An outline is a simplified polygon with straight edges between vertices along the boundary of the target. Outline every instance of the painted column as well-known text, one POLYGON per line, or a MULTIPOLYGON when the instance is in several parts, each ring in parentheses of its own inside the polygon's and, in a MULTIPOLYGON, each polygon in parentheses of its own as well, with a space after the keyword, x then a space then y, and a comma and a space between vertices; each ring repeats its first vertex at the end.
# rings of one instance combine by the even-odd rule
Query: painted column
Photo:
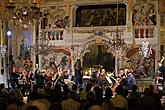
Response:
MULTIPOLYGON (((3 34, 1 33, 3 33, 2 24, 2 20, 0 20, 0 36, 1 40, 0 43, 2 47, 3 38, 3 34)), ((2 64, 3 60, 2 62, 3 59, 1 55, 0 56, 0 70, 1 70, 3 65, 2 64)), ((0 72, 0 83, 4 82, 3 81, 3 76, 0 72)))
MULTIPOLYGON (((0 73, 1 78, 0 81, 1 79, 0 83, 3 83, 1 82, 5 83, 6 87, 8 87, 7 84, 8 86, 7 81, 8 74, 6 64, 6 53, 4 57, 3 58, 1 53, 0 58, 0 62, 1 60, 0 65, 0 72, 2 68, 3 70, 4 68, 4 74, 0 73)), ((4 23, 2 19, 1 22, 1 26, 0 24, 1 28, 0 26, 1 36, 0 34, 1 38, 1 46, 2 48, 5 44, 4 45, 5 39, 5 33, 4 35, 5 31, 5 21, 4 23)))
POLYGON ((43 61, 42 57, 43 59, 42 55, 43 54, 39 55, 38 54, 39 60, 39 70, 42 70, 42 59, 43 61))
MULTIPOLYGON (((34 18, 33 22, 33 26, 32 35, 33 33, 32 38, 32 46, 36 45, 36 20, 34 18)), ((33 71, 35 69, 36 61, 36 55, 35 51, 36 50, 32 51, 31 56, 32 56, 33 66, 33 71)))
MULTIPOLYGON (((38 60, 39 65, 39 69, 41 72, 42 68, 42 62, 43 58, 42 60, 43 56, 42 54, 44 53, 40 53, 38 56, 38 58, 39 62, 38 60)), ((40 22, 39 21, 38 32, 39 32, 38 35, 38 37, 41 33, 42 32, 41 27, 41 20, 39 20, 40 22)), ((37 40, 37 42, 38 42, 38 41, 37 40)), ((39 51, 40 51, 40 50, 39 49, 39 51)))
POLYGON ((73 32, 74 31, 73 26, 73 17, 74 11, 73 13, 74 9, 74 5, 73 7, 72 5, 71 10, 69 14, 70 14, 70 20, 71 18, 70 23, 70 35, 72 40, 71 44, 70 48, 71 46, 71 72, 73 77, 75 74, 74 66, 75 60, 74 49, 74 45, 73 47, 74 43, 74 39, 73 32))

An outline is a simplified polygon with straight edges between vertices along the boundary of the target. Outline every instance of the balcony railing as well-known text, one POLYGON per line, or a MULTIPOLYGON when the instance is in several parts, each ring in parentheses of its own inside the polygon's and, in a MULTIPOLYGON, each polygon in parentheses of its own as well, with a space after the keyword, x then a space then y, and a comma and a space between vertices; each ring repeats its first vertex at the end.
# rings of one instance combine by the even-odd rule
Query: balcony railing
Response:
POLYGON ((133 34, 135 38, 154 38, 155 36, 155 27, 151 26, 153 27, 140 26, 136 26, 138 27, 133 27, 133 34))

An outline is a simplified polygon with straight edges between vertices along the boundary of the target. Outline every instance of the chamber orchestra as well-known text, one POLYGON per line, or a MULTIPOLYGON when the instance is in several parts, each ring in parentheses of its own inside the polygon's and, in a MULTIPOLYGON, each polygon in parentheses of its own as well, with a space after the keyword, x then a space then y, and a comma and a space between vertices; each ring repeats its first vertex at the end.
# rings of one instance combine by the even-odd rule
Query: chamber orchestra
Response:
MULTIPOLYGON (((116 70, 112 71, 106 71, 102 65, 95 65, 88 70, 88 71, 82 69, 84 68, 80 66, 80 61, 77 61, 74 66, 75 70, 75 74, 73 76, 70 71, 71 71, 70 68, 66 68, 61 65, 57 65, 54 60, 51 59, 42 70, 39 69, 38 64, 36 65, 35 69, 32 69, 32 63, 33 63, 29 58, 25 59, 24 59, 22 63, 18 62, 13 67, 14 72, 13 72, 11 76, 13 82, 14 80, 18 85, 24 92, 31 91, 34 89, 33 85, 38 86, 48 83, 46 82, 52 82, 54 86, 58 83, 59 84, 63 84, 70 83, 74 84, 74 83, 78 85, 78 87, 85 87, 89 82, 93 85, 98 85, 103 88, 107 87, 107 86, 111 88, 114 92, 118 85, 120 85, 124 88, 129 90, 130 89, 131 90, 133 85, 136 85, 136 80, 134 70, 131 68, 120 68, 116 74, 116 70), (19 64, 19 69, 18 67, 19 64)), ((154 77, 155 81, 155 88, 158 89, 160 88, 160 83, 162 88, 163 88, 164 82, 164 76, 160 75, 165 71, 165 69, 160 65, 163 60, 159 61, 159 73, 154 77)))
POLYGON ((77 83, 80 87, 84 87, 87 83, 91 83, 93 85, 99 85, 103 88, 105 88, 107 86, 111 87, 113 91, 119 85, 121 85, 126 88, 130 89, 133 86, 131 85, 135 85, 136 83, 135 77, 133 75, 132 70, 127 69, 129 68, 121 69, 120 68, 118 75, 117 75, 113 72, 108 72, 103 68, 90 68, 90 72, 84 72, 82 69, 80 73, 78 71, 77 79, 75 81, 73 77, 72 79, 68 79, 70 74, 67 70, 63 71, 62 67, 57 67, 57 69, 47 69, 39 70, 38 66, 37 65, 33 72, 32 69, 32 62, 29 60, 24 61, 24 62, 22 70, 17 71, 16 75, 12 75, 16 78, 13 79, 18 83, 18 85, 21 89, 25 89, 25 91, 23 92, 30 91, 33 89, 33 85, 38 85, 46 83, 50 81, 54 84, 58 83, 61 84, 65 84, 65 80, 69 81, 69 80, 74 83, 77 83))

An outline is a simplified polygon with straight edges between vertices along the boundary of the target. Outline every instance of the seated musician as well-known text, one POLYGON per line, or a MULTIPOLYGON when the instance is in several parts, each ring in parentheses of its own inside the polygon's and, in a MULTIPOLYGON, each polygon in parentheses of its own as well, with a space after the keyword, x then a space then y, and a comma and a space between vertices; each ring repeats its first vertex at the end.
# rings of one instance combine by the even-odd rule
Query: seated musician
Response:
POLYGON ((110 73, 112 72, 108 73, 107 72, 107 77, 110 79, 111 83, 111 84, 115 84, 116 80, 114 73, 110 73))
POLYGON ((106 72, 104 68, 102 68, 100 73, 99 76, 99 82, 101 86, 108 86, 109 84, 106 78, 106 72))
POLYGON ((98 72, 99 71, 96 70, 92 71, 91 78, 92 85, 93 84, 95 84, 93 85, 98 84, 98 75, 97 77, 98 72))
POLYGON ((165 66, 163 66, 162 62, 164 61, 164 57, 162 57, 162 58, 159 62, 158 60, 158 64, 159 72, 160 70, 162 77, 162 81, 163 91, 165 94, 165 66))
POLYGON ((127 89, 132 89, 132 86, 135 85, 136 85, 136 80, 133 74, 132 75, 132 71, 129 69, 124 69, 125 71, 127 82, 127 89))
POLYGON ((163 90, 163 84, 164 80, 163 82, 163 76, 161 72, 159 71, 158 70, 154 79, 155 87, 156 92, 160 90, 163 90))
POLYGON ((127 87, 127 77, 125 72, 123 68, 122 67, 119 71, 117 82, 118 82, 118 85, 120 85, 126 89, 127 87))

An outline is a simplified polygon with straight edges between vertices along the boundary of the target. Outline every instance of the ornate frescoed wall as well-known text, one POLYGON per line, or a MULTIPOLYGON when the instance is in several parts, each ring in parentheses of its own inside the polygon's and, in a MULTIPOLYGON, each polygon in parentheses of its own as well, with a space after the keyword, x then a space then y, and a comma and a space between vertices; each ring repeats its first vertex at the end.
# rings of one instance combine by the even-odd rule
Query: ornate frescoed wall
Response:
POLYGON ((82 27, 99 26, 116 26, 117 24, 120 25, 126 25, 126 5, 124 4, 118 4, 118 22, 116 18, 117 18, 117 4, 104 4, 102 5, 94 5, 78 6, 78 8, 76 10, 76 26, 78 27, 82 27))
MULTIPOLYGON (((116 31, 117 21, 117 4, 116 0, 95 0, 97 1, 89 0, 74 0, 76 1, 70 0, 48 0, 42 10, 45 15, 41 21, 41 29, 47 29, 47 36, 50 41, 62 40, 62 42, 51 42, 51 44, 55 45, 57 49, 61 47, 66 47, 70 48, 70 54, 72 51, 71 46, 75 49, 73 53, 74 55, 72 60, 81 57, 83 61, 84 54, 82 58, 81 53, 86 54, 83 49, 83 42, 90 40, 88 39, 95 31, 99 27, 103 30, 104 36, 108 36, 110 40, 112 38, 111 31, 116 31), (68 32, 65 34, 64 30, 68 32), (96 5, 90 5, 94 3, 96 5), (66 37, 64 39, 64 33, 66 37), (73 23, 73 28, 71 27, 73 23), (98 1, 100 1, 98 5, 98 1)), ((127 0, 121 1, 119 0, 118 9, 118 19, 119 17, 118 23, 119 29, 123 32, 122 36, 125 40, 128 45, 132 43, 132 39, 141 38, 153 38, 155 33, 152 28, 151 30, 145 30, 137 29, 135 37, 133 33, 134 32, 132 24, 136 26, 142 26, 149 25, 149 26, 158 24, 157 19, 157 7, 154 0, 127 0), (139 38, 139 31, 141 36, 139 38)), ((58 65, 61 60, 62 53, 58 53, 56 58, 58 65)), ((102 39, 97 38, 95 42, 102 42, 102 39)), ((138 41, 138 45, 140 44, 138 41)))
POLYGON ((68 50, 62 49, 56 49, 52 51, 51 51, 45 56, 44 57, 42 61, 43 65, 43 69, 54 69, 52 68, 56 69, 56 71, 57 73, 57 69, 60 68, 64 71, 67 71, 71 69, 71 61, 70 57, 71 59, 71 54, 68 50))
POLYGON ((157 8, 155 2, 149 2, 146 0, 138 0, 134 1, 132 9, 132 24, 135 25, 141 26, 144 25, 157 25, 157 8))
POLYGON ((68 27, 69 25, 69 16, 67 16, 66 12, 66 8, 67 7, 63 6, 52 7, 54 6, 47 8, 43 10, 44 17, 42 18, 41 23, 41 29, 46 29, 48 30, 46 34, 47 34, 47 38, 50 40, 63 40, 64 36, 64 29, 68 27), (56 30, 53 30, 54 29, 56 30))
POLYGON ((150 56, 145 58, 143 55, 140 55, 139 50, 140 47, 135 47, 133 48, 129 48, 126 53, 126 58, 128 58, 126 62, 127 66, 132 69, 134 70, 134 76, 135 74, 136 78, 147 77, 153 77, 155 74, 155 50, 153 49, 151 49, 152 53, 150 56))
POLYGON ((32 33, 29 31, 22 31, 22 40, 20 44, 20 56, 24 56, 26 52, 27 51, 28 51, 32 44, 32 33))
POLYGON ((111 71, 112 73, 115 69, 115 60, 114 60, 115 58, 112 53, 111 53, 107 51, 108 50, 107 46, 103 45, 104 44, 98 45, 97 43, 93 45, 92 45, 90 49, 89 48, 90 52, 86 53, 83 58, 83 67, 86 68, 92 68, 97 65, 102 65, 104 69, 105 67, 106 71, 111 71))
POLYGON ((165 1, 163 0, 159 0, 159 10, 161 14, 165 14, 165 1))

